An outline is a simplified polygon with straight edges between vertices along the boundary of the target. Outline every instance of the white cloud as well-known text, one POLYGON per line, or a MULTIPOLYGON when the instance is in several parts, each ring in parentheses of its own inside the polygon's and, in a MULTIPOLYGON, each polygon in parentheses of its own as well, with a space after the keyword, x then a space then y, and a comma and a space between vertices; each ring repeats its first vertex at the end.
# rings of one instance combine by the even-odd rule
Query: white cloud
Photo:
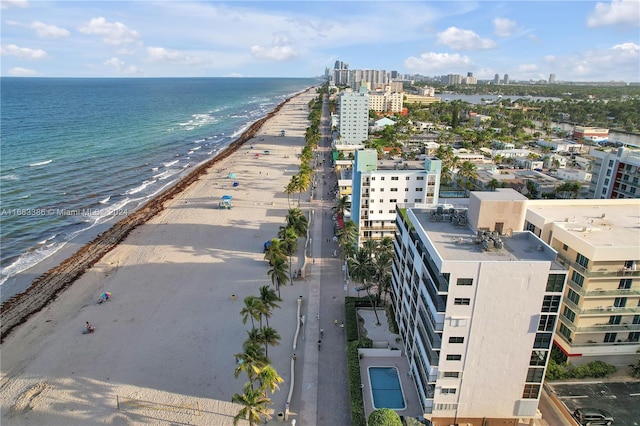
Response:
POLYGON ((47 53, 43 50, 40 49, 22 48, 13 44, 8 45, 3 45, 0 49, 0 53, 4 55, 15 56, 24 59, 41 59, 47 57, 47 53))
POLYGON ((613 46, 610 50, 615 52, 616 55, 621 55, 621 57, 625 59, 638 60, 640 55, 640 45, 630 42, 625 43, 613 46))
POLYGON ((437 43, 444 45, 456 50, 471 50, 490 49, 495 47, 496 45, 491 39, 483 39, 476 33, 470 30, 466 30, 454 27, 450 27, 444 31, 437 34, 437 43))
POLYGON ((627 25, 636 26, 640 25, 640 2, 637 0, 614 0, 610 3, 597 3, 593 12, 587 20, 587 26, 594 27, 612 25, 627 25))
POLYGON ((547 68, 551 70, 559 76, 566 75, 577 81, 599 81, 622 80, 629 80, 628 76, 637 75, 638 71, 638 63, 640 59, 640 45, 632 42, 618 44, 606 49, 595 49, 564 57, 558 56, 548 56, 544 58, 547 68))
POLYGON ((525 73, 537 72, 539 69, 537 65, 535 64, 522 64, 517 67, 518 72, 525 73))
POLYGON ((233 78, 242 77, 246 77, 243 74, 239 73, 230 73, 226 75, 223 76, 226 77, 235 77, 233 78))
POLYGON ((123 61, 115 57, 114 57, 104 62, 104 65, 114 68, 118 73, 130 75, 133 74, 137 74, 141 72, 139 68, 134 65, 128 65, 123 61))
POLYGON ((12 68, 8 71, 9 75, 14 76, 25 77, 29 77, 36 76, 37 72, 35 70, 18 67, 13 67, 15 68, 12 68))
POLYGON ((464 72, 473 67, 472 61, 466 56, 455 53, 456 54, 428 52, 420 55, 420 57, 416 57, 412 56, 405 59, 404 64, 406 68, 412 72, 424 74, 444 72, 464 72))
POLYGON ((501 37, 508 37, 512 35, 516 29, 516 22, 509 19, 503 18, 496 18, 493 20, 494 28, 494 33, 501 37))
POLYGON ((107 22, 103 17, 91 19, 87 24, 83 25, 78 29, 81 33, 97 35, 102 37, 103 42, 110 45, 121 45, 135 42, 138 37, 138 33, 134 30, 129 29, 125 24, 118 22, 113 23, 107 22))
POLYGON ((148 56, 151 61, 162 62, 168 62, 176 64, 187 65, 193 65, 201 63, 200 59, 186 55, 181 52, 174 50, 167 49, 160 47, 148 47, 147 52, 148 56))
POLYGON ((266 47, 257 45, 251 46, 251 51, 252 55, 259 59, 262 59, 278 61, 285 61, 297 56, 296 51, 290 46, 276 46, 266 47))
POLYGON ((25 8, 29 7, 28 0, 1 0, 0 3, 0 9, 7 9, 13 7, 25 8))
POLYGON ((35 21, 28 25, 30 28, 34 30, 39 37, 44 38, 58 38, 67 37, 71 34, 68 30, 52 25, 45 24, 39 21, 35 21))

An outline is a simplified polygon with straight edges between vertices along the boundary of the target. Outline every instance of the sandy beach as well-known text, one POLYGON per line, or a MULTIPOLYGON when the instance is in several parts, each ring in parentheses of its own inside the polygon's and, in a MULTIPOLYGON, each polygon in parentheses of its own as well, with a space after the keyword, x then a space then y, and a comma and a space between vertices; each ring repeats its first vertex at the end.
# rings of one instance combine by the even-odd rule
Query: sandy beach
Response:
MULTIPOLYGON (((230 403, 233 394, 241 391, 247 377, 234 378, 235 353, 241 352, 250 324, 242 324, 241 312, 244 297, 258 294, 259 287, 270 283, 263 255, 263 242, 275 237, 289 207, 284 187, 299 167, 298 155, 304 145, 309 100, 317 96, 314 89, 294 97, 262 125, 255 137, 174 194, 151 219, 135 227, 46 307, 6 334, 2 345, 0 399, 2 425, 174 424, 231 425, 240 406, 230 403), (217 208, 222 195, 233 196, 233 210, 217 208), (113 299, 100 305, 96 304, 100 292, 110 291, 113 299), (94 334, 82 335, 85 320, 97 327, 94 334), (287 136, 279 136, 283 128, 287 136)), ((309 291, 304 279, 282 289, 282 309, 276 309, 270 323, 282 337, 280 345, 269 349, 269 358, 285 382, 272 398, 275 412, 284 411, 291 377, 290 364, 297 320, 297 298, 307 300, 309 291)), ((291 406, 292 419, 300 406, 300 388, 295 391, 291 406)), ((302 243, 297 267, 302 267, 302 243)))

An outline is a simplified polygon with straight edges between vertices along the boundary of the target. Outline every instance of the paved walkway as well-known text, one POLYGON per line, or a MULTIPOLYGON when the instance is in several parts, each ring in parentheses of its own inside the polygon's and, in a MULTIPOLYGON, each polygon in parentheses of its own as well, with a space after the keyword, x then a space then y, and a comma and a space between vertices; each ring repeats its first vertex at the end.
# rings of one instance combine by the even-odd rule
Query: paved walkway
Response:
POLYGON ((334 250, 338 248, 337 243, 333 242, 334 226, 332 219, 332 209, 335 197, 334 188, 337 182, 331 163, 331 148, 330 127, 327 121, 323 120, 324 136, 317 150, 316 186, 313 200, 309 203, 312 212, 311 237, 308 265, 306 269, 305 279, 309 280, 309 300, 306 307, 305 336, 304 360, 300 410, 297 426, 347 426, 351 424, 346 359, 346 345, 344 329, 333 324, 336 319, 340 325, 344 320, 344 279, 339 258, 333 257, 334 250), (309 343, 320 340, 320 329, 324 329, 321 346, 309 343))

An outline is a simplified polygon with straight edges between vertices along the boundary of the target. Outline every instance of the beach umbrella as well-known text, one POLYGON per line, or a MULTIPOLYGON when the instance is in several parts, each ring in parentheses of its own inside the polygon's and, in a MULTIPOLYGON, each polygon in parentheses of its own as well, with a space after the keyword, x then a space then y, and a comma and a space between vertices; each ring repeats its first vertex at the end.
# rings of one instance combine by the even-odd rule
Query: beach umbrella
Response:
POLYGON ((111 293, 109 292, 103 292, 100 296, 101 298, 106 299, 110 298, 111 297, 111 293))

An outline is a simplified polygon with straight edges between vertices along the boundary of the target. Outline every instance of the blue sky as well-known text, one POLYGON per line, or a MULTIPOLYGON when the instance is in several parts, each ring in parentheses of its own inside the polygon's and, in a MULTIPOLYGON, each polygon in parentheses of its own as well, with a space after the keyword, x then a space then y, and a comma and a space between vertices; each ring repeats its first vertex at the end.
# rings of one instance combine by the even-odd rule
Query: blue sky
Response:
POLYGON ((552 72, 559 81, 640 81, 640 0, 586 1, 334 1, 302 1, 288 2, 262 1, 193 2, 189 1, 63 1, 1 0, 1 76, 80 77, 210 77, 225 76, 306 77, 320 75, 338 59, 348 63, 351 69, 380 69, 430 76, 471 72, 480 79, 492 79, 495 74, 508 74, 512 80, 547 79, 552 72))

